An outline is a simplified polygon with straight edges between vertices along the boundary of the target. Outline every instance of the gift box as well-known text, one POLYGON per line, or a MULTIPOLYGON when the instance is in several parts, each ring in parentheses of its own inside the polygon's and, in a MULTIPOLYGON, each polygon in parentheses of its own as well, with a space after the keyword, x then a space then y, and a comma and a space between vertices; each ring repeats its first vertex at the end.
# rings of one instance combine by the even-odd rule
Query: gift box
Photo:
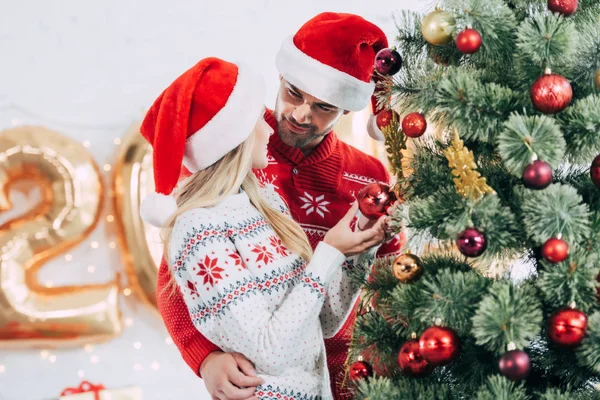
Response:
POLYGON ((61 394, 60 400, 142 400, 142 395, 141 388, 137 387, 129 387, 113 389, 107 389, 101 384, 95 385, 87 381, 83 381, 78 387, 72 388, 66 388, 61 394))

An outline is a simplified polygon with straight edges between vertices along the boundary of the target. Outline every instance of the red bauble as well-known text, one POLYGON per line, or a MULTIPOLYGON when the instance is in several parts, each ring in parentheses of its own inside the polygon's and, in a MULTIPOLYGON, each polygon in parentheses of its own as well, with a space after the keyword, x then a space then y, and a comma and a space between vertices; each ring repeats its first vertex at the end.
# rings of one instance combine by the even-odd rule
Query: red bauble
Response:
POLYGON ((420 352, 419 341, 412 339, 403 344, 398 355, 398 363, 403 372, 407 375, 415 377, 421 377, 429 374, 433 369, 432 365, 423 358, 420 352))
POLYGON ((478 51, 482 43, 482 38, 478 31, 474 29, 467 28, 458 34, 456 38, 456 46, 459 51, 465 54, 472 54, 478 51))
POLYGON ((566 108, 571 101, 573 93, 569 81, 561 75, 549 73, 544 75, 537 79, 531 88, 531 99, 534 106, 537 110, 547 114, 554 114, 559 112, 566 108))
POLYGON ((425 118, 422 114, 414 112, 406 115, 402 121, 402 129, 404 134, 412 138, 416 138, 419 137, 425 133, 427 127, 427 123, 425 118))
POLYGON ((395 193, 387 185, 380 183, 374 183, 365 186, 359 191, 357 197, 359 204, 359 209, 364 216, 370 219, 376 219, 386 214, 388 208, 396 199, 395 193))
POLYGON ((382 130, 390 125, 393 119, 396 118, 397 121, 399 118, 396 113, 392 110, 384 110, 379 112, 376 116, 376 124, 379 129, 382 130))
POLYGON ((552 182, 553 174, 552 167, 547 163, 543 161, 537 160, 532 163, 527 165, 523 172, 523 181, 526 187, 530 189, 535 189, 539 190, 548 187, 552 182))
POLYGON ((551 263, 555 264, 559 263, 563 261, 568 257, 569 251, 568 244, 561 239, 555 238, 549 238, 544 244, 542 248, 542 255, 545 260, 551 263))
POLYGON ((571 15, 577 10, 578 6, 578 0, 548 0, 548 7, 551 11, 559 13, 566 16, 571 15))
POLYGON ((526 378, 529 374, 531 365, 529 356, 526 352, 519 350, 512 350, 504 354, 499 361, 499 368, 501 373, 507 378, 513 381, 518 381, 526 378))
POLYGON ((587 316, 582 312, 577 309, 567 308, 556 312, 548 321, 548 335, 553 342, 564 347, 574 347, 580 344, 585 335, 587 327, 587 316))
POLYGON ((371 366, 367 363, 363 361, 356 361, 350 366, 349 375, 352 381, 358 381, 372 376, 373 372, 371 366))
POLYGON ((402 65, 402 59, 400 55, 397 51, 388 48, 384 48, 377 53, 375 59, 375 69, 379 74, 387 76, 391 76, 397 73, 401 69, 402 65))
POLYGON ((466 256, 471 257, 477 257, 483 253, 487 247, 487 241, 485 235, 481 232, 474 228, 468 228, 457 238, 457 245, 460 252, 466 256))
POLYGON ((460 347, 459 340, 454 331, 448 328, 435 326, 429 328, 424 331, 419 340, 419 346, 421 354, 426 361, 435 366, 447 364, 453 360, 458 355, 460 347))
POLYGON ((600 188, 600 155, 598 155, 594 159, 590 168, 590 174, 592 182, 599 188, 600 188))

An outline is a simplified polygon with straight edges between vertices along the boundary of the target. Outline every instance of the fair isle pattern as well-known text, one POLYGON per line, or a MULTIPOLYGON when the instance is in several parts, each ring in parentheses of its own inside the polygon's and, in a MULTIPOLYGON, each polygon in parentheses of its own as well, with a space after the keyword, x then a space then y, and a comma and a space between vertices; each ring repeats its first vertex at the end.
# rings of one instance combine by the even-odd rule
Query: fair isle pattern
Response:
POLYGON ((306 216, 314 212, 324 218, 325 218, 325 214, 330 212, 326 207, 331 203, 325 200, 325 195, 313 196, 305 191, 303 196, 298 197, 305 203, 300 208, 306 211, 306 216))
POLYGON ((357 183, 364 185, 377 182, 379 181, 371 177, 365 176, 359 174, 353 173, 349 173, 345 171, 344 171, 343 175, 343 179, 345 179, 352 182, 357 183))
POLYGON ((312 396, 307 394, 303 394, 299 392, 295 392, 292 390, 283 389, 283 390, 278 387, 274 387, 271 385, 262 385, 257 388, 256 394, 259 398, 259 400, 323 400, 323 396, 312 396))
MULTIPOLYGON (((230 196, 214 207, 191 210, 178 217, 173 230, 169 253, 173 255, 173 274, 186 304, 193 325, 207 338, 225 352, 241 352, 254 364, 258 374, 274 389, 264 392, 265 399, 308 399, 331 398, 331 387, 325 383, 328 375, 323 330, 319 317, 323 304, 331 298, 327 290, 331 283, 338 280, 346 259, 339 251, 324 243, 317 246, 309 264, 289 250, 250 201, 245 193, 230 196), (289 354, 299 354, 292 358, 289 354)), ((264 196, 273 208, 287 213, 285 205, 272 188, 264 196)), ((353 305, 342 298, 335 300, 341 310, 349 310, 353 305)))
MULTIPOLYGON (((280 268, 272 271, 264 277, 256 277, 253 279, 244 279, 221 289, 220 293, 209 301, 205 301, 203 305, 198 305, 190 309, 190 314, 194 323, 205 323, 207 319, 211 318, 220 319, 223 314, 231 305, 235 305, 237 301, 242 301, 246 298, 256 295, 256 291, 260 291, 271 295, 275 292, 282 292, 295 285, 299 282, 305 269, 305 264, 300 260, 296 260, 290 268, 280 268)), ((314 280, 318 286, 313 288, 313 279, 303 278, 303 283, 322 295, 324 291, 324 287, 318 280, 314 280)), ((198 296, 197 287, 189 288, 191 296, 198 296)))

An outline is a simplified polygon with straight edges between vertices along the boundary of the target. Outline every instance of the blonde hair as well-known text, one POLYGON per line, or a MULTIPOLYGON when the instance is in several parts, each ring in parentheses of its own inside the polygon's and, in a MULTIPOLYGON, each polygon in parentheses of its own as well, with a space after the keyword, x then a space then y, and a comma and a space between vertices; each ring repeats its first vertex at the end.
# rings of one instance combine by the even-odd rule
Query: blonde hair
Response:
MULTIPOLYGON (((261 195, 259 182, 251 170, 252 154, 256 134, 253 132, 246 140, 214 164, 203 170, 197 172, 185 180, 176 197, 178 207, 176 213, 164 224, 161 234, 165 247, 164 252, 169 267, 171 262, 169 248, 172 231, 177 217, 192 209, 214 206, 223 200, 241 186, 248 196, 250 201, 264 217, 269 224, 288 249, 299 255, 308 262, 312 255, 312 249, 305 233, 297 223, 271 206, 261 195)), ((173 278, 170 283, 174 284, 173 278)), ((173 285, 174 290, 177 285, 173 285)))

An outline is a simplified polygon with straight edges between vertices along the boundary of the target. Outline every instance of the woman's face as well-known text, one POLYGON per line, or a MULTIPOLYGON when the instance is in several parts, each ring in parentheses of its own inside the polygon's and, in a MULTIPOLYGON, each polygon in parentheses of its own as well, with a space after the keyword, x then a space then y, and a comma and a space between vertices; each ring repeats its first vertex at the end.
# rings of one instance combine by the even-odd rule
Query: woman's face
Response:
POLYGON ((252 152, 252 169, 262 169, 268 166, 267 151, 267 146, 270 137, 274 131, 266 121, 262 115, 258 120, 254 128, 253 132, 255 136, 254 145, 252 152))

